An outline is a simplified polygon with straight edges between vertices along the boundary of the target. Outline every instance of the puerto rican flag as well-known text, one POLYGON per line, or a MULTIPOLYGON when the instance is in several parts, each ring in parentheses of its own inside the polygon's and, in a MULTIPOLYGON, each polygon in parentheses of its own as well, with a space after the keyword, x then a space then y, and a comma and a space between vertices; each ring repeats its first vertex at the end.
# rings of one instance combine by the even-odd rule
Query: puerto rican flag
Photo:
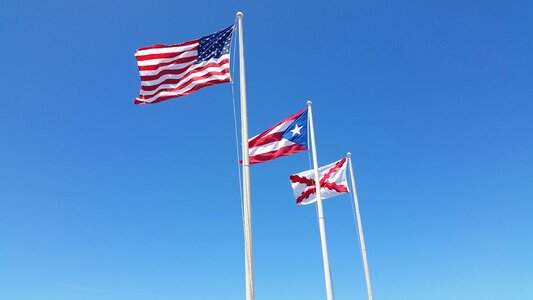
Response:
POLYGON ((279 157, 294 154, 308 149, 307 134, 307 109, 304 109, 278 123, 264 132, 249 139, 249 154, 250 164, 260 163, 272 160, 279 157))
MULTIPOLYGON (((347 159, 343 157, 343 159, 319 168, 320 186, 322 199, 330 198, 349 191, 346 178, 346 163, 347 159)), ((317 201, 314 177, 314 168, 300 173, 295 174, 290 176, 290 179, 297 205, 304 205, 313 203, 317 201)))

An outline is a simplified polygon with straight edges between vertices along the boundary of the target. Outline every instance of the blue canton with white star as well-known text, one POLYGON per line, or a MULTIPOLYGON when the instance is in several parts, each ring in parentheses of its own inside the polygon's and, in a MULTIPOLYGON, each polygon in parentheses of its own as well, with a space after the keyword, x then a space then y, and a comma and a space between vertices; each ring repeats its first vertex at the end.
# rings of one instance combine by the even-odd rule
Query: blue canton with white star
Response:
POLYGON ((308 137, 307 130, 307 121, 308 117, 307 113, 307 109, 297 118, 296 118, 282 134, 282 138, 289 140, 304 147, 308 148, 307 135, 308 137))
POLYGON ((232 34, 235 26, 230 26, 223 30, 207 36, 205 36, 199 39, 198 54, 197 58, 196 63, 200 63, 208 60, 212 58, 220 58, 221 56, 230 52, 231 40, 232 34))

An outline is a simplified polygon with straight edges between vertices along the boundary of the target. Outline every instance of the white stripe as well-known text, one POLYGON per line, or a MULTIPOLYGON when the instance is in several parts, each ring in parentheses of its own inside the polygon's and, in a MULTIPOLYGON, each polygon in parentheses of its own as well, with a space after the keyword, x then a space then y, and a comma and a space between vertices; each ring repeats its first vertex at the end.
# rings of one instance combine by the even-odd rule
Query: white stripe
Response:
POLYGON ((291 121, 287 121, 275 127, 270 131, 269 131, 267 135, 270 135, 279 132, 285 131, 294 121, 295 120, 289 120, 291 121))
POLYGON ((139 71, 141 77, 144 76, 153 76, 159 74, 161 71, 166 70, 179 70, 192 65, 196 62, 194 61, 178 64, 173 64, 165 66, 161 66, 161 67, 155 70, 145 71, 139 71))
MULTIPOLYGON (((166 74, 154 80, 148 80, 142 81, 141 85, 144 86, 153 86, 158 84, 167 79, 181 79, 183 75, 193 69, 190 68, 180 73, 172 74, 166 74)), ((203 67, 209 63, 214 63, 212 62, 220 63, 221 59, 217 60, 208 60, 210 61, 200 63, 192 66, 194 69, 203 67)), ((221 68, 227 65, 229 66, 229 64, 230 63, 219 66, 221 68)))
POLYGON ((173 61, 180 58, 194 57, 198 55, 198 54, 197 50, 191 50, 193 51, 188 51, 174 57, 168 58, 161 58, 145 60, 138 61, 138 66, 145 66, 158 65, 162 63, 165 63, 173 61))
POLYGON ((196 43, 184 46, 169 47, 141 50, 139 50, 135 52, 135 56, 141 56, 155 54, 160 54, 178 52, 176 53, 190 50, 194 48, 199 44, 197 43, 196 43))
POLYGON ((187 73, 188 70, 178 74, 167 74, 163 75, 157 79, 156 80, 148 81, 142 81, 141 85, 141 89, 144 87, 153 86, 157 85, 164 81, 164 80, 171 79, 181 79, 183 75, 187 73))
MULTIPOLYGON (((229 71, 229 63, 228 63, 218 67, 210 67, 200 72, 193 72, 182 78, 181 78, 180 82, 173 84, 163 84, 158 86, 156 90, 150 91, 143 91, 141 88, 140 95, 151 95, 156 93, 164 89, 175 89, 181 87, 179 86, 183 84, 183 82, 187 81, 196 77, 201 77, 208 74, 209 73, 215 71, 221 72, 225 70, 229 71)), ((195 67, 190 69, 192 72, 195 68, 196 70, 196 65, 195 67)), ((144 82, 143 81, 143 86, 145 86, 144 82)))
POLYGON ((172 91, 162 92, 147 99, 137 98, 138 101, 146 102, 148 103, 152 102, 156 100, 160 97, 167 96, 178 96, 190 90, 196 86, 196 85, 214 80, 223 79, 230 79, 229 71, 227 75, 214 75, 209 77, 205 79, 194 81, 192 82, 186 87, 176 91, 172 91))
MULTIPOLYGON (((294 120, 288 120, 290 121, 283 122, 283 123, 278 125, 272 129, 266 134, 263 136, 265 137, 269 135, 273 134, 277 132, 281 132, 285 130, 289 127, 290 124, 294 122, 294 120)), ((263 133, 261 133, 249 139, 249 142, 252 141, 260 135, 263 133)), ((256 147, 258 147, 257 145, 256 147)))
MULTIPOLYGON (((178 70, 188 66, 196 64, 195 63, 195 61, 191 61, 193 62, 178 64, 173 64, 166 66, 162 66, 159 68, 155 70, 145 71, 140 71, 140 76, 153 76, 164 70, 178 70)), ((225 54, 227 55, 223 55, 218 59, 213 59, 213 58, 207 61, 204 61, 195 65, 196 66, 200 66, 200 67, 204 66, 209 63, 217 62, 218 63, 224 59, 228 59, 230 58, 229 54, 225 54)))
POLYGON ((257 155, 263 154, 269 152, 278 150, 284 147, 294 145, 295 143, 291 141, 286 139, 282 139, 282 140, 262 145, 254 147, 249 149, 249 153, 250 157, 257 155))

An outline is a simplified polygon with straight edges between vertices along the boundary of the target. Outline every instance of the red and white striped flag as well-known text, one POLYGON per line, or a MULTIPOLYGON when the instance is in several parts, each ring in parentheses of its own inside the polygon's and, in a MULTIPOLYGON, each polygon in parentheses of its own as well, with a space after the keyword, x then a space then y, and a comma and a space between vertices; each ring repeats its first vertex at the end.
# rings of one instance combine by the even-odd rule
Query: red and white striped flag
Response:
POLYGON ((230 46, 234 25, 223 30, 198 39, 175 45, 155 45, 139 49, 135 52, 141 79, 140 95, 135 99, 134 104, 152 104, 180 96, 187 95, 203 87, 211 85, 230 81, 230 46))
MULTIPOLYGON (((320 186, 322 199, 330 198, 349 191, 346 178, 346 163, 347 159, 343 157, 343 159, 319 168, 320 186)), ((317 201, 314 174, 314 168, 300 173, 295 174, 290 176, 290 179, 294 194, 298 205, 304 205, 313 203, 317 201)))
POLYGON ((249 139, 249 152, 250 164, 259 163, 269 161, 282 156, 285 156, 307 150, 307 109, 304 109, 278 123, 264 132, 249 139))

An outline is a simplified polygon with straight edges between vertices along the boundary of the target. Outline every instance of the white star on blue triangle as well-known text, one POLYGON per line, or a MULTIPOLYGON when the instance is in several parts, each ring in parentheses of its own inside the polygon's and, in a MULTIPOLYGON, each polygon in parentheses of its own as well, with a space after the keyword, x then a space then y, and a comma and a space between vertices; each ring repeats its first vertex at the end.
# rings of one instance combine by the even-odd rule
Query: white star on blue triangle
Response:
POLYGON ((299 117, 294 120, 282 134, 282 138, 286 139, 298 144, 307 148, 308 144, 307 139, 307 110, 305 110, 299 117))

